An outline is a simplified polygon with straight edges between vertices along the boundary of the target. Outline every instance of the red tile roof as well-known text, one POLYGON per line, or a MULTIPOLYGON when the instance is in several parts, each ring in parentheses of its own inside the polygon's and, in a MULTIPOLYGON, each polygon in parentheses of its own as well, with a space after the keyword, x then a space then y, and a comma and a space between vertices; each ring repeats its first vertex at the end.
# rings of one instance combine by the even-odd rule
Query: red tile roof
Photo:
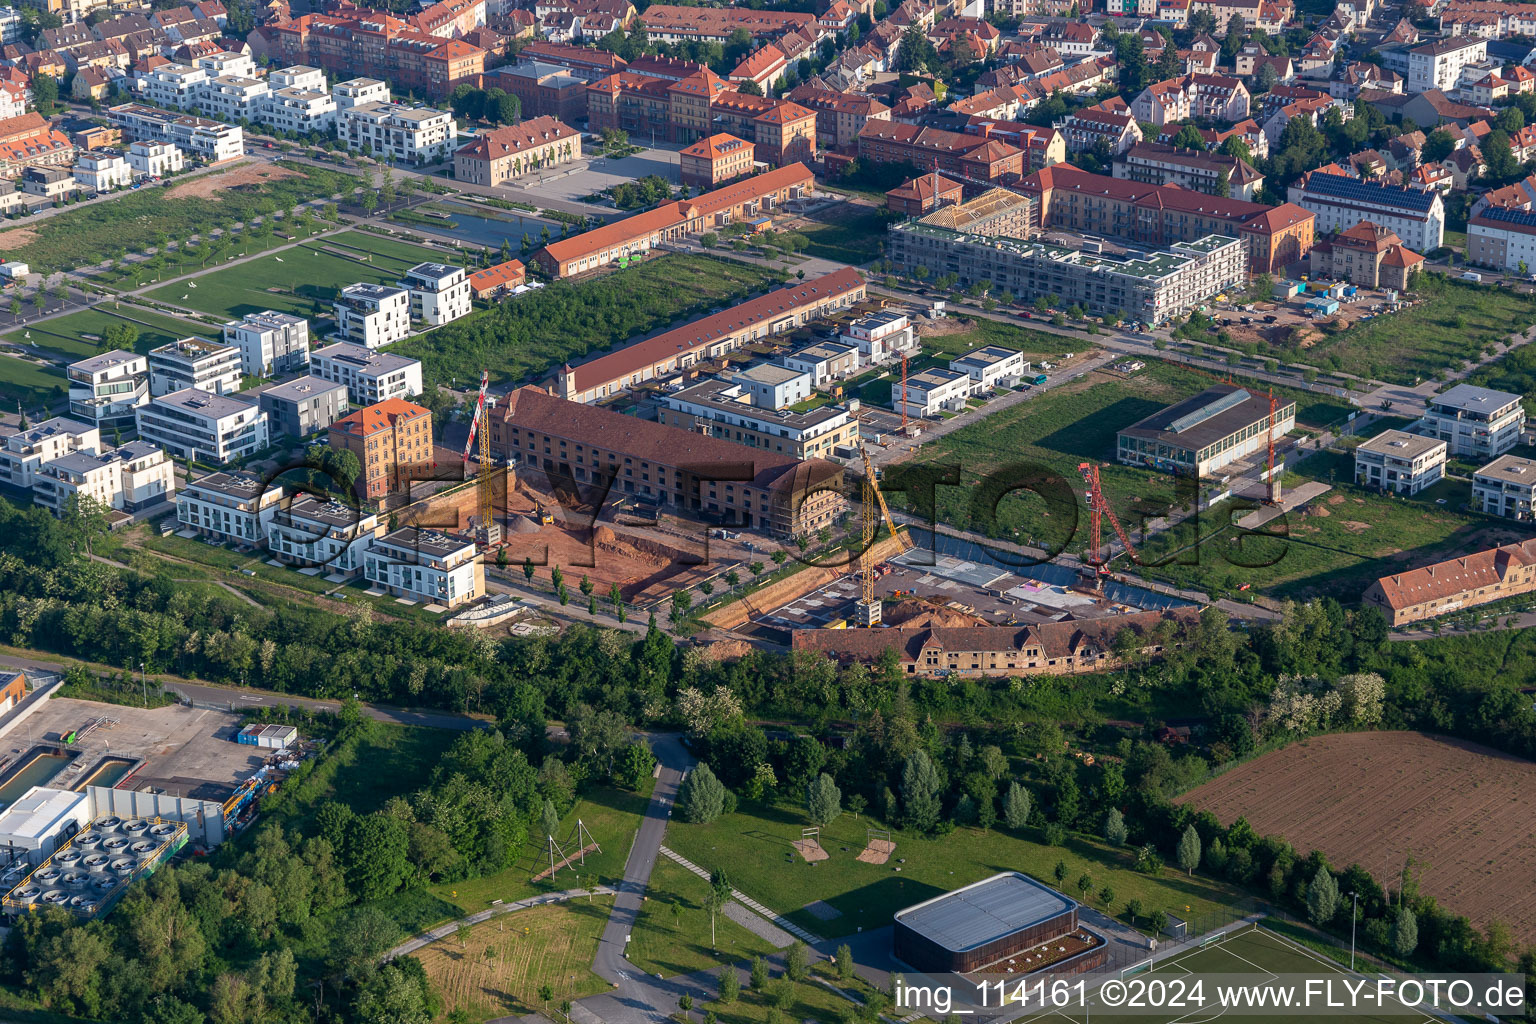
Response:
POLYGON ((470 143, 456 151, 456 155, 474 159, 491 160, 517 152, 544 146, 562 139, 577 137, 580 133, 551 116, 543 115, 512 125, 504 126, 478 134, 470 143))
POLYGON ((1536 540, 1526 540, 1380 578, 1375 585, 1380 588, 1388 606, 1397 609, 1447 599, 1481 588, 1496 585, 1506 577, 1511 569, 1536 563, 1536 540))
POLYGON ((330 430, 354 436, 365 437, 391 429, 401 422, 432 414, 428 409, 399 398, 391 398, 355 411, 331 424, 330 430))
POLYGON ((472 290, 477 294, 503 287, 514 287, 524 282, 526 275, 526 268, 521 260, 513 259, 473 273, 468 277, 472 290))

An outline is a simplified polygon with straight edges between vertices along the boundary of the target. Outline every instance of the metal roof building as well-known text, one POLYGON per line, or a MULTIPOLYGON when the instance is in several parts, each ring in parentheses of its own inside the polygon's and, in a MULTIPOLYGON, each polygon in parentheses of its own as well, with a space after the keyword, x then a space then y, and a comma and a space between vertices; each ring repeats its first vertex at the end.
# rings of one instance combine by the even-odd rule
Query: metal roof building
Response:
POLYGON ((1077 902, 1015 871, 998 874, 900 911, 894 917, 894 949, 897 959, 921 971, 966 973, 1077 931, 1077 902))
MULTIPOLYGON (((1204 477, 1267 446, 1270 427, 1270 397, 1235 385, 1218 384, 1188 399, 1168 407, 1118 431, 1117 456, 1118 462, 1204 477)), ((1295 426, 1295 401, 1278 400, 1275 409, 1274 436, 1279 439, 1295 426)))

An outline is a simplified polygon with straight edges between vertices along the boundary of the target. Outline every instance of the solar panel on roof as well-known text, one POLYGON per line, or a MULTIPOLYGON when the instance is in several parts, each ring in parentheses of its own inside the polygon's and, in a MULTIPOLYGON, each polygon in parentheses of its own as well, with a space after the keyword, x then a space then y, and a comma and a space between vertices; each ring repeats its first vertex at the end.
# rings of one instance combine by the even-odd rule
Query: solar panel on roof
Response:
POLYGON ((1536 212, 1498 207, 1488 207, 1479 216, 1487 220, 1499 221, 1526 226, 1536 226, 1536 212))
POLYGON ((1435 194, 1418 190, 1366 183, 1344 176, 1314 172, 1307 178, 1306 191, 1336 198, 1391 205, 1427 212, 1433 205, 1435 194))

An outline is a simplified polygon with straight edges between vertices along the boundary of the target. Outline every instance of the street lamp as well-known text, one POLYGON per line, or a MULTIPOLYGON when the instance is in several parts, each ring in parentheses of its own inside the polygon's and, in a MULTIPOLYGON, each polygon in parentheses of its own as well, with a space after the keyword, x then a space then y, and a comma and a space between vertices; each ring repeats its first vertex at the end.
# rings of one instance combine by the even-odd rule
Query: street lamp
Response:
POLYGON ((143 704, 147 710, 147 683, 145 677, 145 664, 141 661, 139 666, 141 671, 141 689, 143 696, 143 704))
POLYGON ((1352 904, 1351 937, 1351 955, 1350 968, 1353 973, 1355 967, 1355 936, 1358 905, 1358 893, 1351 890, 1352 904))

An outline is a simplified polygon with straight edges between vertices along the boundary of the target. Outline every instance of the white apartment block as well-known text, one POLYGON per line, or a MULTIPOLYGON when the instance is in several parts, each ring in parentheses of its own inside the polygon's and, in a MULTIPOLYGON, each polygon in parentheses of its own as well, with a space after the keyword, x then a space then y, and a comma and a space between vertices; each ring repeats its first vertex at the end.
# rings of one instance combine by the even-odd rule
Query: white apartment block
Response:
POLYGON ((210 76, 205 68, 182 64, 167 64, 154 69, 140 72, 137 79, 139 95, 148 103, 158 107, 165 107, 186 110, 199 105, 203 85, 207 82, 210 76))
POLYGON ((181 150, 169 143, 145 142, 134 142, 128 147, 126 159, 131 170, 135 175, 143 177, 164 177, 181 171, 184 167, 184 158, 181 150))
POLYGON ((205 114, 222 120, 256 122, 262 121, 271 90, 267 83, 258 79, 224 75, 209 80, 203 86, 196 106, 205 114))
POLYGON ((389 86, 383 81, 364 78, 359 78, 336 84, 331 91, 339 112, 365 104, 388 103, 390 98, 389 86))
POLYGON ((964 409, 972 390, 972 381, 967 373, 935 367, 908 377, 904 386, 898 378, 891 385, 891 406, 900 415, 905 408, 905 416, 920 418, 936 416, 945 411, 958 411, 964 409))
POLYGON ((1429 191, 1359 180, 1345 175, 1313 170, 1288 188, 1288 200, 1313 213, 1317 237, 1351 228, 1364 219, 1395 232, 1407 248, 1422 254, 1438 248, 1443 244, 1445 221, 1444 203, 1438 191, 1429 191))
POLYGON ((905 314, 886 311, 859 318, 847 327, 840 336, 841 342, 858 347, 860 365, 878 364, 894 358, 899 359, 903 353, 913 354, 917 348, 917 336, 905 314))
POLYGON ((296 87, 285 87, 273 90, 265 99, 259 121, 275 130, 300 134, 327 133, 335 126, 337 107, 334 100, 327 92, 296 87))
POLYGON ((472 538, 407 526, 376 540, 364 557, 365 579, 397 596, 416 599, 451 609, 476 598, 484 591, 483 563, 477 557, 472 538))
POLYGON ((93 454, 101 450, 100 430, 96 425, 62 417, 54 417, 4 438, 0 445, 0 481, 20 490, 28 490, 43 465, 72 454, 93 454))
POLYGON ((23 25, 23 18, 17 7, 7 6, 0 9, 0 44, 9 44, 17 42, 21 36, 23 25))
POLYGON ((322 568, 325 572, 352 575, 361 572, 365 553, 384 528, 377 512, 335 501, 323 501, 308 494, 295 497, 285 505, 281 503, 266 525, 266 541, 269 552, 279 560, 302 567, 322 568))
POLYGON ((151 350, 148 355, 151 397, 158 397, 189 388, 193 388, 217 395, 231 395, 242 389, 241 352, 235 347, 196 337, 189 337, 151 350))
POLYGON ((35 502, 61 515, 67 508, 70 497, 76 495, 93 499, 104 507, 131 513, 171 500, 176 491, 175 465, 157 445, 140 440, 97 454, 77 452, 45 464, 31 483, 35 502))
POLYGON ((227 322, 223 328, 224 344, 238 349, 240 370, 245 375, 266 377, 304 370, 309 364, 309 322, 301 317, 269 310, 260 313, 248 314, 241 320, 227 322))
POLYGON ((132 182, 133 172, 126 160, 120 154, 110 150, 88 150, 80 152, 73 168, 74 179, 84 189, 100 193, 128 186, 132 182))
POLYGON ((302 65, 296 65, 272 71, 267 78, 273 89, 291 88, 312 91, 326 91, 326 78, 323 69, 302 65))
POLYGON ((1389 429, 1361 444, 1355 451, 1355 481, 1362 486, 1411 496, 1443 479, 1448 446, 1444 440, 1389 429))
POLYGON ((444 324, 468 315, 472 308, 472 286, 463 268, 437 263, 421 263, 407 270, 401 285, 409 291, 412 318, 434 326, 444 324))
POLYGON ((1520 441, 1526 418, 1520 395, 1497 391, 1466 384, 1458 384, 1444 393, 1428 398, 1426 415, 1415 426, 1427 435, 1446 441, 1450 455, 1491 459, 1506 453, 1520 441))
POLYGON ((1529 521, 1536 517, 1533 505, 1536 501, 1536 461, 1505 454, 1474 472, 1472 487, 1472 506, 1485 514, 1518 520, 1529 521))
POLYGON ((989 391, 996 387, 1014 387, 1031 368, 1031 363, 1025 359, 1021 352, 994 345, 989 345, 967 353, 949 363, 949 370, 966 374, 972 382, 972 394, 978 394, 989 391))
POLYGON ((346 386, 352 404, 359 406, 371 405, 392 398, 408 399, 422 393, 422 363, 416 359, 371 350, 361 344, 337 343, 315 351, 311 356, 310 371, 313 376, 346 386))
POLYGON ((406 338, 410 332, 412 297, 410 292, 404 288, 367 283, 360 283, 346 287, 338 294, 334 307, 338 327, 337 338, 375 349, 406 338))
POLYGON ((1458 88, 1464 66, 1487 59, 1487 39, 1462 36, 1455 36, 1438 40, 1412 49, 1408 54, 1407 93, 1413 94, 1435 89, 1448 94, 1458 88))
POLYGON ((225 76, 253 79, 259 77, 257 65, 250 54, 234 51, 221 51, 197 57, 193 64, 205 70, 210 79, 225 76))
POLYGON ((121 128, 130 140, 169 143, 191 156, 213 163, 244 156, 243 130, 237 125, 230 125, 204 118, 160 110, 134 103, 126 103, 108 109, 111 120, 121 128))
POLYGON ((434 162, 451 157, 457 130, 452 114, 448 111, 390 103, 366 103, 356 106, 341 108, 338 113, 338 137, 351 151, 369 151, 375 157, 392 157, 399 162, 419 163, 434 162))
POLYGON ((152 399, 136 413, 140 438, 157 443, 176 456, 220 465, 252 454, 268 445, 268 417, 255 402, 190 388, 152 399))
POLYGON ((276 514, 283 495, 282 487, 274 483, 267 483, 253 474, 242 472, 217 472, 188 483, 177 492, 176 501, 178 523, 203 535, 247 545, 256 545, 266 540, 267 525, 276 514))
POLYGON ((134 429, 136 410, 150 400, 148 364, 145 356, 117 349, 70 364, 67 368, 71 416, 107 429, 134 429))

